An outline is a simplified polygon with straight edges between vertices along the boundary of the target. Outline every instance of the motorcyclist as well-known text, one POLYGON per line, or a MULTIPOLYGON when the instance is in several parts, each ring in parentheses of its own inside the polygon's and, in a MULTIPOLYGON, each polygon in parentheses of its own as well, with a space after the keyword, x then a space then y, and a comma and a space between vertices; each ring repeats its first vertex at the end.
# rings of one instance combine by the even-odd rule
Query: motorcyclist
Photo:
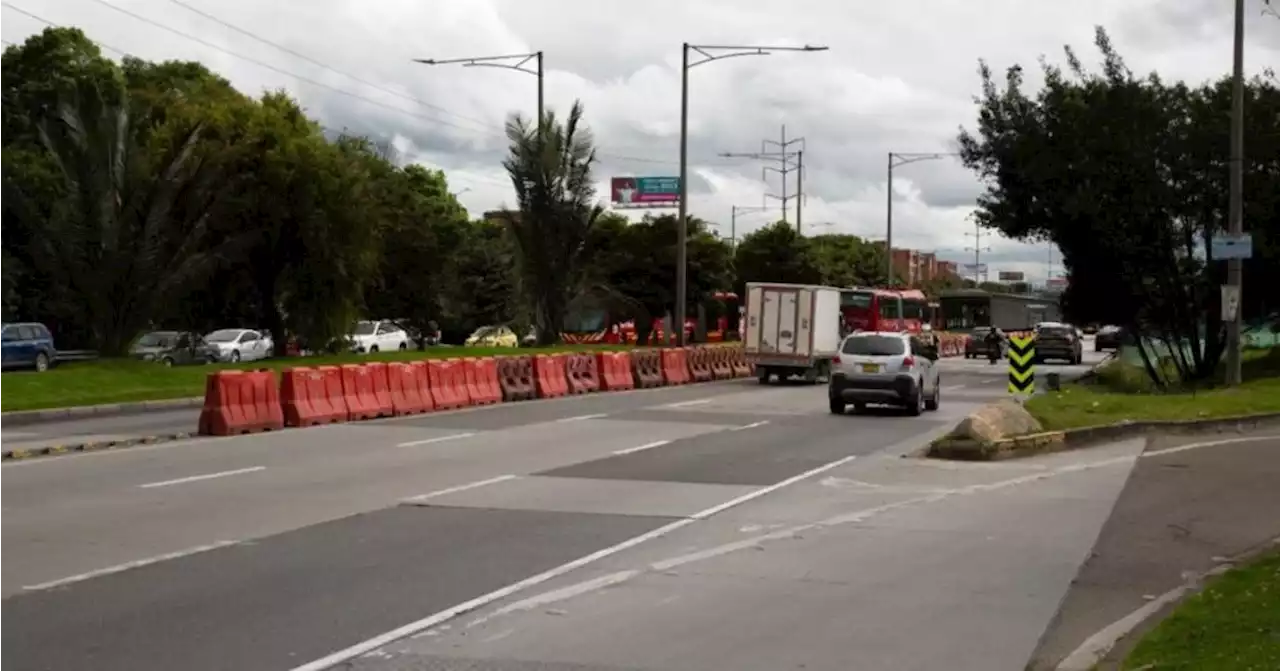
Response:
POLYGON ((1001 354, 1003 338, 998 329, 992 327, 985 337, 990 365, 994 365, 1001 358, 1001 354))

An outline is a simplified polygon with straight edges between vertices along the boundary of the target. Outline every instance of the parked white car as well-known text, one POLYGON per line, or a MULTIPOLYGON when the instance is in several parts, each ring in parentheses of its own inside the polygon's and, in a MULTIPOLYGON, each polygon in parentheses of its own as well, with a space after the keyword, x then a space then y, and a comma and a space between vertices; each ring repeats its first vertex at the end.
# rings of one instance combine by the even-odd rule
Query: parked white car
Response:
POLYGON ((204 336, 204 341, 217 361, 226 362, 254 361, 269 358, 273 351, 273 342, 270 335, 251 329, 232 328, 216 330, 204 336))
POLYGON ((358 322, 352 332, 348 337, 352 351, 356 353, 369 353, 385 351, 407 350, 412 343, 408 333, 402 328, 393 322, 385 320, 366 320, 358 322))

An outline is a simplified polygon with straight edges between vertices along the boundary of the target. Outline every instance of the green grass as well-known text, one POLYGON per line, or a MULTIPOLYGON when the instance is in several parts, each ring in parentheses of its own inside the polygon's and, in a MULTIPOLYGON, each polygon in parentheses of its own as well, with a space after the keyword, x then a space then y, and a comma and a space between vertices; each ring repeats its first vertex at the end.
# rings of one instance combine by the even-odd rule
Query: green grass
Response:
POLYGON ((1093 379, 1086 383, 1064 385, 1061 391, 1037 394, 1025 406, 1049 431, 1117 423, 1126 420, 1187 420, 1217 418, 1267 412, 1280 412, 1280 349, 1247 352, 1242 366, 1244 383, 1236 388, 1210 388, 1160 392, 1155 389, 1142 369, 1120 363, 1113 363, 1099 369, 1093 379))
POLYGON ((1154 629, 1141 639, 1125 661, 1123 668, 1130 671, 1194 671, 1218 669, 1237 671, 1273 671, 1280 668, 1280 553, 1273 553, 1245 566, 1231 570, 1210 583, 1203 591, 1190 597, 1154 629))
POLYGON ((13 411, 184 398, 203 395, 206 375, 216 370, 269 368, 275 370, 293 366, 309 366, 376 361, 408 361, 435 358, 528 354, 571 351, 628 350, 628 346, 578 346, 567 345, 547 348, 497 348, 439 347, 421 351, 393 352, 364 355, 345 354, 341 355, 275 359, 248 363, 165 367, 155 363, 127 360, 106 360, 62 365, 44 373, 24 372, 4 373, 3 392, 0 396, 0 411, 13 411))

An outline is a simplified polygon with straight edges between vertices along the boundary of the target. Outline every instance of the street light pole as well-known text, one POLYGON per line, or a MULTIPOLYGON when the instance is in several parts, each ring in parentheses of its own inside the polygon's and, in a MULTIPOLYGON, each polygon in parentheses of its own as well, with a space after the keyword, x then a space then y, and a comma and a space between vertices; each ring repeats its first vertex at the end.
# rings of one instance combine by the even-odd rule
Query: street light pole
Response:
MULTIPOLYGON (((1233 86, 1230 137, 1229 208, 1228 232, 1236 237, 1243 235, 1244 94, 1244 28, 1245 6, 1244 0, 1236 0, 1234 11, 1233 86)), ((1242 375, 1240 343, 1242 324, 1242 259, 1232 257, 1228 262, 1227 284, 1233 287, 1237 298, 1235 315, 1227 322, 1226 383, 1229 387, 1241 384, 1242 375)))
POLYGON ((676 283, 675 302, 675 329, 677 346, 685 346, 685 333, 687 286, 687 220, 688 172, 687 157, 688 141, 689 69, 713 61, 736 57, 770 55, 775 52, 807 52, 826 51, 828 47, 807 45, 800 47, 694 45, 687 42, 682 44, 680 135, 680 155, 676 283), (702 58, 691 61, 690 51, 697 53, 702 58))
POLYGON ((511 70, 533 75, 537 78, 537 104, 538 124, 541 129, 544 112, 544 55, 543 50, 529 53, 508 55, 445 59, 412 59, 416 62, 429 65, 439 65, 460 64, 464 67, 490 67, 511 70), (530 60, 534 66, 529 67, 530 60))
POLYGON ((894 168, 908 164, 922 161, 935 160, 960 155, 956 153, 905 153, 889 152, 887 161, 886 208, 886 281, 891 285, 893 281, 893 256, 892 252, 893 222, 893 184, 894 168))
POLYGON ((751 206, 741 206, 733 205, 731 208, 731 229, 730 234, 731 248, 736 249, 737 236, 736 235, 736 219, 739 213, 753 213, 766 211, 768 208, 764 206, 755 207, 751 206))

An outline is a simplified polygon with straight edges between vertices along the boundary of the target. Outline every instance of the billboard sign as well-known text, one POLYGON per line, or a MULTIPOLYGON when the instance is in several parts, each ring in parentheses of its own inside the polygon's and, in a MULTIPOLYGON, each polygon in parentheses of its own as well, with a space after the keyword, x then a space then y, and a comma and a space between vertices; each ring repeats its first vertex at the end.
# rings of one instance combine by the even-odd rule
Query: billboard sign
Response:
POLYGON ((1060 292, 1066 289, 1068 282, 1067 278, 1058 277, 1056 278, 1051 278, 1047 279, 1046 284, 1047 289, 1052 292, 1060 292))
POLYGON ((1001 281, 1016 282, 1021 282, 1025 280, 1025 276, 1023 272, 1019 271, 999 271, 998 278, 1001 281))
POLYGON ((963 273, 971 275, 982 274, 986 274, 988 270, 987 264, 963 264, 963 273))
POLYGON ((614 208, 676 207, 679 203, 680 191, 680 181, 678 177, 612 177, 611 182, 611 201, 614 208))

